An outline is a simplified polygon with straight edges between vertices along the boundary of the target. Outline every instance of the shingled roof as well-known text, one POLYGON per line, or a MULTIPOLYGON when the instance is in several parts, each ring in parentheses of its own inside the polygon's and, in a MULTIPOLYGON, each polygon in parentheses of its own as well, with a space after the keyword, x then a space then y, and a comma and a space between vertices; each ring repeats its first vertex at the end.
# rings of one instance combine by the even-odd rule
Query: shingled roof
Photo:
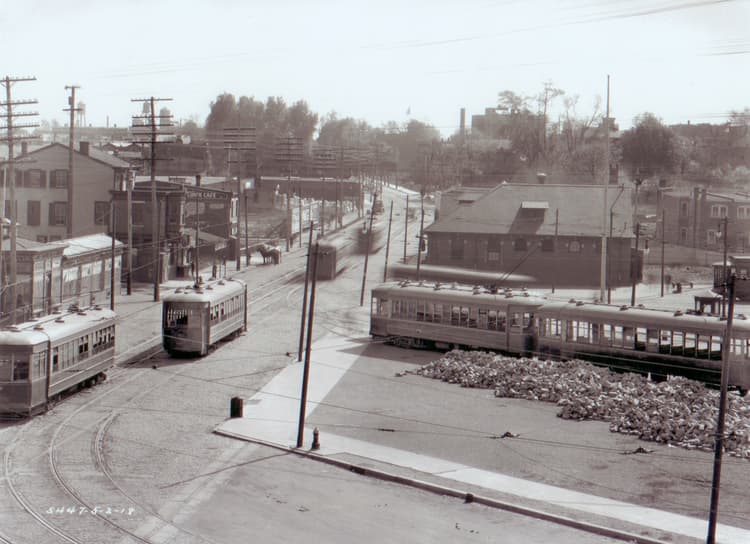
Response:
MULTIPOLYGON (((557 233, 562 236, 601 236, 603 231, 604 202, 603 185, 507 184, 499 185, 475 201, 462 204, 425 229, 426 233, 450 233, 555 235, 557 211, 557 233)), ((630 188, 610 185, 607 191, 607 203, 606 214, 613 210, 612 237, 632 237, 633 208, 630 188)))

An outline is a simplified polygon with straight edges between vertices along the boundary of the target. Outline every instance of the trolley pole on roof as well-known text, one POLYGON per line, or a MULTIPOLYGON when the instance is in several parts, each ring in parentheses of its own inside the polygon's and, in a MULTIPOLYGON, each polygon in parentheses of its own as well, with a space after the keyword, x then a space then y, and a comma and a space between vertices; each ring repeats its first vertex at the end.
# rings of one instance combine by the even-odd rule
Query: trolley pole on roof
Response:
POLYGON ((116 209, 114 199, 114 192, 111 201, 111 222, 112 226, 111 239, 111 263, 110 280, 111 284, 110 303, 110 309, 114 311, 115 309, 115 287, 116 283, 115 264, 115 241, 116 219, 116 209))
POLYGON ((390 245, 391 231, 393 211, 393 201, 391 201, 390 206, 387 238, 384 268, 383 281, 387 281, 387 273, 389 261, 389 251, 390 245))
POLYGON ((666 210, 662 209, 661 234, 661 257, 660 262, 661 290, 661 297, 664 297, 665 269, 665 234, 666 226, 665 222, 666 218, 665 211, 666 210))
POLYGON ((420 270, 422 249, 423 239, 424 217, 424 188, 422 193, 421 208, 421 214, 419 234, 418 247, 417 259, 416 268, 416 278, 418 282, 420 279, 420 270))
POLYGON ((606 116, 604 120, 605 142, 605 170, 604 174, 603 205, 603 218, 601 246, 600 285, 600 301, 604 302, 607 276, 607 227, 608 187, 610 180, 609 147, 609 122, 610 110, 609 106, 610 84, 608 74, 607 79, 607 95, 606 116))
POLYGON ((726 282, 724 291, 728 293, 729 304, 726 328, 722 345, 721 383, 718 416, 715 439, 713 472, 708 531, 707 544, 715 544, 715 534, 718 515, 718 505, 721 474, 722 456, 724 445, 724 427, 727 402, 727 394, 729 374, 729 358, 731 341, 734 307, 735 277, 733 273, 726 282))
POLYGON ((637 276, 637 270, 636 266, 638 263, 639 235, 640 233, 640 223, 638 222, 636 223, 635 242, 635 254, 631 261, 633 263, 632 272, 632 279, 631 302, 631 306, 635 306, 636 302, 636 290, 638 277, 637 276))
POLYGON ((303 378, 300 407, 300 412, 296 447, 301 448, 303 444, 304 428, 310 365, 311 344, 313 325, 316 286, 317 264, 318 258, 319 244, 317 241, 314 250, 312 265, 312 277, 310 299, 309 313, 307 327, 306 349, 303 373, 303 378))

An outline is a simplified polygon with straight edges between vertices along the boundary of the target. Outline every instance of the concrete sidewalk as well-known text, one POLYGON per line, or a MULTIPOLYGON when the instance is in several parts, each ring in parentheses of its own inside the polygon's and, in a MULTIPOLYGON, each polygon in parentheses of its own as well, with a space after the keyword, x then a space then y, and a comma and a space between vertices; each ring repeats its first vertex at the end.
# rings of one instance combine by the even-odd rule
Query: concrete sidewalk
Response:
MULTIPOLYGON (((594 519, 615 520, 640 528, 634 534, 643 535, 668 533, 677 537, 686 537, 701 540, 706 536, 707 524, 705 520, 676 514, 503 475, 430 456, 417 454, 327 433, 316 454, 326 458, 347 454, 439 478, 450 488, 479 487, 490 492, 500 492, 523 500, 546 504, 552 507, 590 516, 594 519)), ((285 368, 245 405, 244 417, 231 419, 218 426, 216 432, 230 437, 272 445, 284 449, 295 449, 296 443, 303 365, 298 363, 285 368)), ((306 411, 308 417, 365 350, 368 343, 329 334, 314 344, 310 373, 315 375, 315 380, 310 381, 306 411)), ((750 531, 721 524, 717 529, 717 541, 726 544, 744 544, 750 541, 750 531)), ((312 438, 312 429, 305 428, 305 452, 312 438)), ((652 541, 647 536, 641 541, 652 541)))

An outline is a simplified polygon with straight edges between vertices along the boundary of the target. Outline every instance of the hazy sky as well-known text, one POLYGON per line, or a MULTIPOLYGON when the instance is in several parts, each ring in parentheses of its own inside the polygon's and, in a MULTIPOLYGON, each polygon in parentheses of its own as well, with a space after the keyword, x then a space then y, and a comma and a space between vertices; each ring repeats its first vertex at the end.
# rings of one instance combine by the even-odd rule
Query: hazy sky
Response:
POLYGON ((497 92, 507 89, 520 94, 538 94, 546 80, 580 99, 578 112, 590 113, 597 98, 605 99, 607 74, 611 76, 611 114, 627 129, 635 115, 649 110, 667 122, 722 122, 729 110, 750 107, 750 1, 633 0, 382 0, 367 2, 352 0, 97 0, 0 0, 0 76, 35 76, 38 81, 13 85, 13 99, 37 98, 40 118, 66 123, 67 85, 80 85, 77 98, 86 104, 86 124, 127 126, 140 107, 130 99, 153 96, 173 98, 168 105, 177 120, 195 117, 203 123, 212 100, 224 92, 264 99, 271 95, 284 97, 288 104, 303 98, 314 112, 356 117, 377 126, 391 119, 403 124, 409 116, 434 125, 447 135, 458 127, 460 107, 466 108, 467 118, 497 104, 497 92))

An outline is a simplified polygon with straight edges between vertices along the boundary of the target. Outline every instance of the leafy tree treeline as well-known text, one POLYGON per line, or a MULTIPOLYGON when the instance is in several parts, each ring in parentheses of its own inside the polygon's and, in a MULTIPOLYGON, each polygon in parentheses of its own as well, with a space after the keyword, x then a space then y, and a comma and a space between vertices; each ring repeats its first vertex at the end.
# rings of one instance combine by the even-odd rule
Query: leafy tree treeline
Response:
MULTIPOLYGON (((428 188, 464 184, 494 185, 503 181, 533 181, 540 171, 558 182, 601 183, 605 161, 604 116, 599 97, 589 109, 581 107, 580 96, 568 94, 547 81, 536 95, 524 96, 510 90, 499 91, 497 105, 484 111, 484 123, 443 139, 435 127, 414 119, 402 124, 391 121, 377 128, 363 120, 339 116, 335 111, 319 117, 303 99, 288 105, 282 97, 269 97, 264 101, 223 92, 212 103, 203 129, 193 120, 184 123, 179 130, 197 140, 220 141, 226 127, 254 127, 256 138, 255 162, 264 174, 282 172, 278 163, 280 138, 291 138, 299 147, 300 160, 295 164, 295 173, 309 175, 351 175, 357 172, 393 176, 428 188)), ((610 120, 610 163, 628 176, 642 179, 666 177, 676 173, 688 179, 718 183, 744 161, 733 152, 739 140, 749 137, 750 109, 731 112, 724 125, 681 125, 668 128, 654 113, 643 113, 634 119, 632 128, 622 131, 610 120), (719 133, 709 138, 702 137, 713 130, 719 133)), ((226 155, 211 158, 219 171, 226 162, 226 155)))

